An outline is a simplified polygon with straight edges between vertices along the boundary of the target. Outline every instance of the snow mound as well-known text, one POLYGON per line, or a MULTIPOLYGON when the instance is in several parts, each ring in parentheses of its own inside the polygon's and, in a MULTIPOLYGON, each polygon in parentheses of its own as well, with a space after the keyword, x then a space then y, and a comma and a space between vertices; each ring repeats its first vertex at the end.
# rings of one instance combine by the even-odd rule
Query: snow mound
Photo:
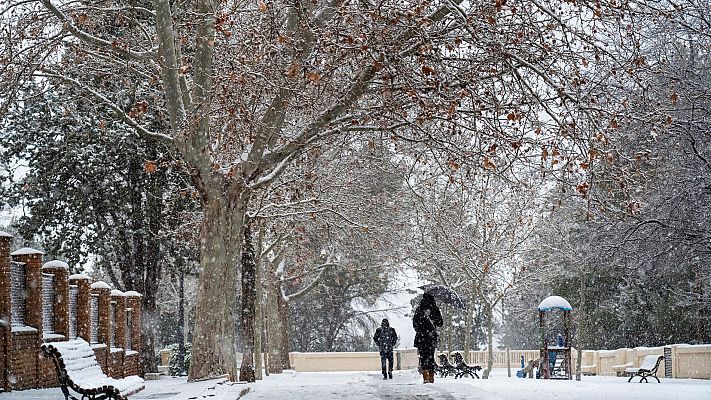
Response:
POLYGON ((87 275, 82 273, 78 274, 73 274, 68 277, 68 279, 73 280, 88 280, 92 279, 87 275))
POLYGON ((538 307, 539 311, 548 311, 552 309, 559 309, 565 311, 572 311, 573 309, 569 302, 563 298, 559 296, 549 296, 540 303, 538 307))
POLYGON ((113 290, 111 290, 111 296, 122 296, 122 298, 125 294, 122 291, 115 289, 113 290))
POLYGON ((1 231, 0 229, 0 237, 7 237, 11 238, 14 237, 10 234, 4 231, 1 231))
POLYGON ((43 255, 45 254, 41 251, 34 249, 26 247, 22 248, 15 251, 10 254, 12 256, 29 255, 33 255, 40 254, 38 255, 43 255))
POLYGON ((127 297, 141 297, 143 296, 139 293, 135 291, 127 291, 123 293, 127 297))
POLYGON ((106 283, 102 281, 98 281, 91 284, 91 289, 106 289, 110 290, 111 289, 109 285, 106 283))
POLYGON ((65 262, 58 260, 54 260, 48 262, 43 265, 43 268, 59 268, 68 269, 69 265, 65 262))

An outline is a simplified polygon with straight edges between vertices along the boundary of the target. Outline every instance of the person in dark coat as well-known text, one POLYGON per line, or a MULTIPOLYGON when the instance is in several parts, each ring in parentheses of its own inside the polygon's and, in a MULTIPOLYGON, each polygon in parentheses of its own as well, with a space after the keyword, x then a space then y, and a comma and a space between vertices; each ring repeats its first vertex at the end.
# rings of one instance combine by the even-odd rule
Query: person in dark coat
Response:
POLYGON ((424 383, 434 383, 435 365, 434 354, 438 340, 438 334, 436 328, 443 326, 443 321, 441 313, 435 302, 434 297, 429 294, 425 293, 413 315, 413 327, 416 333, 414 341, 414 345, 418 348, 419 361, 424 383))
POLYGON ((397 341, 397 335, 394 328, 390 327, 388 319, 384 318, 381 323, 381 327, 377 328, 373 338, 379 349, 383 379, 392 379, 393 363, 394 358, 393 355, 393 348, 397 341))

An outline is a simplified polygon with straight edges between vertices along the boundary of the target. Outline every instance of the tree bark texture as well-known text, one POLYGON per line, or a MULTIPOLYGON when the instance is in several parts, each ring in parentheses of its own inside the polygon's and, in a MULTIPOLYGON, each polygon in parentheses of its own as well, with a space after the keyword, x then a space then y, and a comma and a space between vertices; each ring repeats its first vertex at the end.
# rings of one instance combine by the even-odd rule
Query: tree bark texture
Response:
POLYGON ((467 363, 471 363, 471 339, 473 327, 474 300, 473 296, 469 296, 468 300, 469 308, 466 309, 465 324, 464 347, 464 359, 467 363))
POLYGON ((275 268, 270 268, 269 277, 267 280, 267 302, 266 306, 269 329, 267 333, 269 345, 269 373, 280 373, 285 369, 290 369, 289 354, 288 355, 289 346, 288 325, 289 311, 289 307, 288 303, 282 294, 279 281, 276 273, 275 268))
POLYGON ((235 347, 238 279, 242 245, 243 222, 245 217, 246 199, 234 199, 230 201, 225 197, 204 195, 203 204, 203 220, 200 233, 201 247, 200 277, 197 296, 196 317, 189 380, 206 379, 228 374, 233 381, 237 375, 236 345, 235 347))
POLYGON ((487 336, 488 350, 487 367, 484 371, 482 375, 482 379, 488 379, 489 376, 493 367, 494 361, 493 336, 493 310, 490 304, 486 304, 485 309, 487 321, 487 336))
POLYGON ((254 365, 255 333, 255 313, 256 291, 256 265, 254 249, 251 236, 251 230, 248 223, 245 223, 244 230, 244 247, 242 257, 242 307, 241 311, 242 321, 243 351, 243 358, 240 370, 239 381, 252 382, 256 380, 254 365))

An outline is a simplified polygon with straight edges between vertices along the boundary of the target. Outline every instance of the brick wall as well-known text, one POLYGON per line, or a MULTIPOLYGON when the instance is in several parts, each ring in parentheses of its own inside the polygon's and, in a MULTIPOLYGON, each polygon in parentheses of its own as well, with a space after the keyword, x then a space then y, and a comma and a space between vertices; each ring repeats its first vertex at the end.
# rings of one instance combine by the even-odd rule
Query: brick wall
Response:
POLYGON ((38 372, 38 361, 39 331, 14 331, 13 336, 8 378, 11 389, 27 389, 39 387, 37 378, 38 372))
POLYGON ((10 248, 12 236, 5 232, 0 231, 0 320, 4 321, 0 326, 0 358, 0 385, 5 391, 10 390, 10 385, 6 372, 9 368, 10 356, 10 351, 12 347, 12 336, 9 331, 11 322, 11 313, 10 266, 10 248))
POLYGON ((90 285, 90 278, 80 274, 68 276, 68 265, 60 261, 51 261, 42 266, 42 252, 26 248, 10 253, 12 237, 4 232, 0 232, 0 388, 7 391, 57 386, 56 371, 52 361, 41 354, 41 342, 68 340, 69 330, 69 284, 77 285, 77 335, 86 341, 90 341, 90 300, 92 292, 99 295, 99 344, 92 346, 98 363, 107 375, 118 377, 140 374, 140 357, 136 351, 125 352, 122 348, 125 344, 126 326, 126 307, 132 308, 133 350, 140 350, 140 294, 127 291, 128 297, 117 291, 113 297, 107 283, 97 282, 90 285), (11 260, 25 264, 26 278, 24 282, 26 294, 24 302, 26 306, 25 326, 13 326, 11 319, 12 302, 10 277, 11 260), (42 335, 42 272, 54 274, 54 303, 51 308, 54 325, 54 335, 42 335), (110 318, 111 300, 116 302, 116 324, 112 327, 110 318), (111 330, 115 330, 116 351, 110 352, 109 346, 111 330))
POLYGON ((124 353, 123 349, 117 348, 112 348, 110 353, 109 364, 109 371, 108 376, 115 378, 120 378, 124 377, 124 353))
POLYGON ((135 351, 127 351, 124 355, 124 366, 123 364, 124 370, 124 376, 139 375, 140 373, 139 364, 140 366, 140 354, 135 351))
POLYGON ((109 366, 108 363, 108 346, 102 344, 97 345, 91 345, 98 363, 100 365, 103 372, 108 375, 109 366))

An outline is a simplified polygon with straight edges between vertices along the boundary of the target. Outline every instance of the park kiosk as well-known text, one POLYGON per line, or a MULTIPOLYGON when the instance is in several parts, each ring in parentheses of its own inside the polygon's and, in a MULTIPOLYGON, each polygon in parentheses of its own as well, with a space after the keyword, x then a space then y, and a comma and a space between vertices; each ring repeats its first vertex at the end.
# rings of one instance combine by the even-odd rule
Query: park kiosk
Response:
POLYGON ((569 302, 560 296, 548 296, 538 306, 539 315, 540 353, 540 371, 542 379, 572 379, 571 334, 571 313, 573 309, 569 302), (558 321, 551 321, 556 317, 558 321))

